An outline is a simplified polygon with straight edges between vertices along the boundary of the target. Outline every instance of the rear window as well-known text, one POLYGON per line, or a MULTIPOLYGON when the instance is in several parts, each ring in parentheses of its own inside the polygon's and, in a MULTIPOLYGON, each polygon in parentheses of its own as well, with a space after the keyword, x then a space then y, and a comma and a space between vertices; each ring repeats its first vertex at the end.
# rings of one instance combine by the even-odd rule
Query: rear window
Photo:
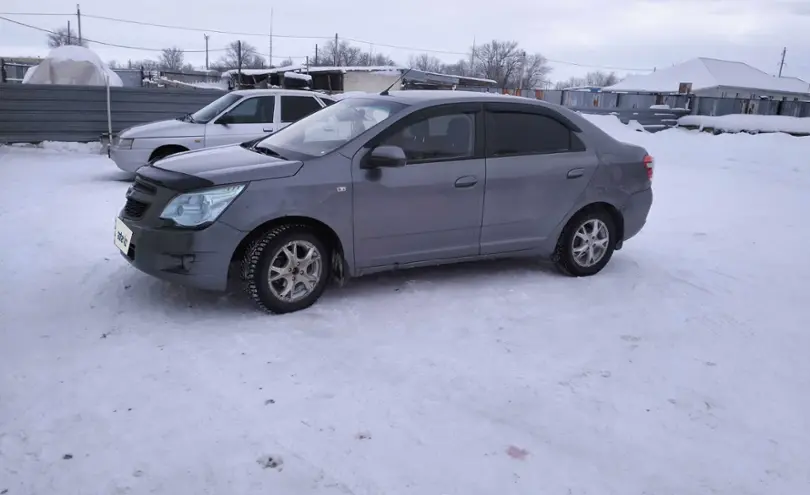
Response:
POLYGON ((537 114, 513 112, 488 112, 486 118, 486 133, 487 155, 494 157, 533 154, 545 154, 565 152, 584 151, 584 146, 581 140, 569 128, 559 121, 548 116, 537 114))

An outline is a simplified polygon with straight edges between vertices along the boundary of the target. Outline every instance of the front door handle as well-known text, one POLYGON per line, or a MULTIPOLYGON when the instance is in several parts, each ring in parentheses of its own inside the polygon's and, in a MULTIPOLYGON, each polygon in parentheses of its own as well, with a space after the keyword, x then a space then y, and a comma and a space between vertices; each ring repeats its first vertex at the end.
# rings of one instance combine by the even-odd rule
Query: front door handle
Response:
POLYGON ((472 187, 476 185, 478 181, 477 177, 473 176, 465 176, 458 178, 455 182, 455 188, 468 188, 472 187))
POLYGON ((570 170, 567 174, 567 178, 569 179, 573 179, 581 177, 584 175, 585 171, 583 168, 577 168, 570 170))
POLYGON ((275 131, 271 128, 263 128, 264 133, 265 132, 268 132, 271 133, 275 131))

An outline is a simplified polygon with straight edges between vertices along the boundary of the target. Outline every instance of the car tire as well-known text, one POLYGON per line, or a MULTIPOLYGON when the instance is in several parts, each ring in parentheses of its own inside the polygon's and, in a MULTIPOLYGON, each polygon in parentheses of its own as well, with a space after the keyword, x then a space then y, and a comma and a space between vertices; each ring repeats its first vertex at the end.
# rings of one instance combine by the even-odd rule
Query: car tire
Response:
POLYGON ((295 312, 309 307, 319 299, 327 285, 330 272, 332 254, 324 242, 308 227, 301 225, 280 225, 269 230, 251 244, 242 261, 242 276, 246 292, 261 309, 276 314, 295 312))
POLYGON ((564 274, 575 277, 581 277, 594 275, 602 270, 610 260, 612 256, 618 241, 618 233, 612 216, 606 210, 597 208, 583 211, 574 216, 567 224, 560 236, 552 259, 559 270, 564 274))

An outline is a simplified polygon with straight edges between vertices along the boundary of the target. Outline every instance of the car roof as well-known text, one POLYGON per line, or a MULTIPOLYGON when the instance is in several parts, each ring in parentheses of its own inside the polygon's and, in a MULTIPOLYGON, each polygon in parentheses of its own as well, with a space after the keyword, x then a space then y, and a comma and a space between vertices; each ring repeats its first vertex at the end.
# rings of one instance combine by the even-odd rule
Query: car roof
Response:
POLYGON ((460 103, 473 101, 480 102, 505 102, 549 107, 554 106, 547 102, 540 100, 515 96, 506 94, 459 90, 400 90, 396 91, 390 91, 388 95, 381 95, 369 94, 369 96, 377 98, 390 98, 408 105, 416 105, 425 104, 426 106, 444 103, 460 103))
POLYGON ((329 98, 329 96, 307 90, 283 89, 277 88, 271 88, 267 89, 255 89, 237 90, 231 91, 231 93, 243 96, 276 95, 288 95, 309 96, 313 96, 329 98))

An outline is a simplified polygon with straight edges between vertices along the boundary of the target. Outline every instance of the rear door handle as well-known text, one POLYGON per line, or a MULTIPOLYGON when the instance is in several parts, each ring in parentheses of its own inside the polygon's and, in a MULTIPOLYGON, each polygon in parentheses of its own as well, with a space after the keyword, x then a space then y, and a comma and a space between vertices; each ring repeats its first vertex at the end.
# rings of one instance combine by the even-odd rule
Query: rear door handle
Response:
POLYGON ((569 179, 573 179, 581 177, 584 175, 585 171, 583 168, 577 168, 570 170, 567 174, 567 178, 569 179))
POLYGON ((458 178, 455 182, 455 188, 469 188, 474 186, 478 183, 477 177, 473 176, 465 176, 458 178))
POLYGON ((275 131, 271 128, 270 129, 266 128, 263 128, 264 133, 265 132, 268 132, 271 133, 275 131))

